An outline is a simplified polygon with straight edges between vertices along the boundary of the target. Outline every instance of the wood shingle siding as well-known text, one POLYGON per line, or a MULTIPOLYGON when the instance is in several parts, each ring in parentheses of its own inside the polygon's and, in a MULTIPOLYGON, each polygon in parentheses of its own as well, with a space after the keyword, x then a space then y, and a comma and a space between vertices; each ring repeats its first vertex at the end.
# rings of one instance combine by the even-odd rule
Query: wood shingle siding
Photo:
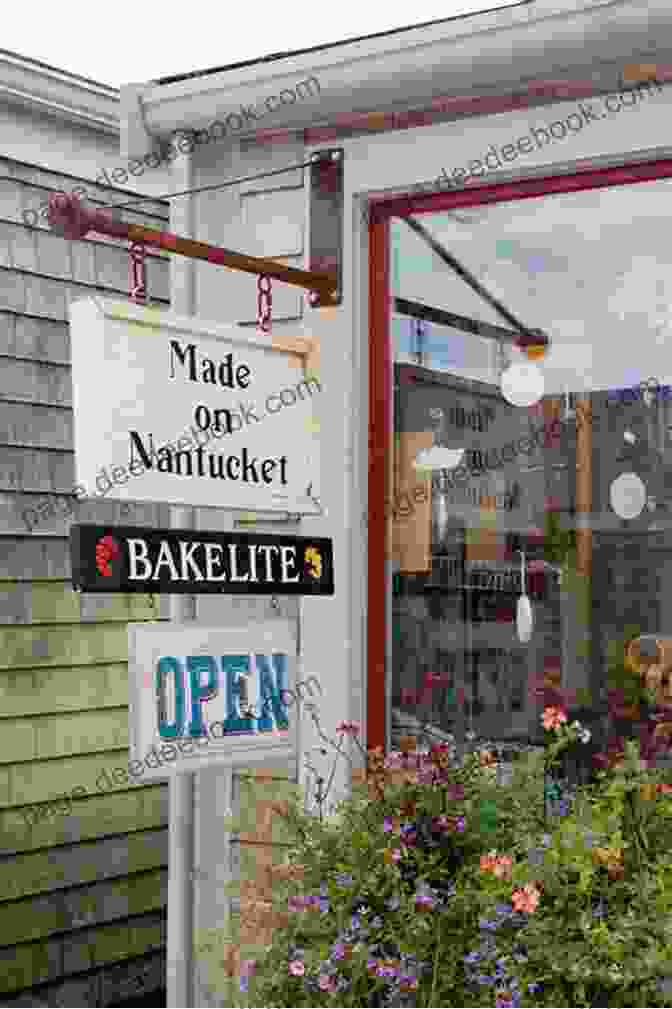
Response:
MULTIPOLYGON (((132 978, 143 973, 146 991, 163 984, 167 871, 167 790, 165 784, 104 784, 103 772, 128 767, 128 720, 127 623, 166 618, 165 600, 149 595, 85 596, 73 592, 67 538, 72 520, 165 526, 169 509, 159 505, 129 505, 98 499, 78 503, 71 494, 75 485, 68 301, 96 293, 128 298, 130 257, 122 242, 100 236, 72 243, 53 234, 43 219, 26 226, 21 212, 38 208, 51 190, 86 186, 92 203, 118 203, 132 195, 5 158, 0 160, 0 997, 3 1005, 115 1005, 137 993, 132 978), (64 805, 52 804, 79 785, 87 792, 64 805)), ((149 301, 169 307, 169 256, 148 251, 147 273, 149 301)), ((121 218, 156 228, 168 228, 168 204, 154 201, 120 212, 121 218)), ((107 464, 102 443, 100 466, 107 464)))

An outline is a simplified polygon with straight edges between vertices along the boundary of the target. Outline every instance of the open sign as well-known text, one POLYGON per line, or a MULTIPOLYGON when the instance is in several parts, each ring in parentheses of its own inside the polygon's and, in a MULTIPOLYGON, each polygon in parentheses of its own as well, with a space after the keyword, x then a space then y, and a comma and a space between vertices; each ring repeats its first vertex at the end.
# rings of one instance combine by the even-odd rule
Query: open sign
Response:
MULTIPOLYGON (((245 628, 219 628, 185 625, 129 624, 129 719, 132 757, 142 760, 151 747, 166 741, 193 740, 203 744, 193 752, 183 753, 170 770, 193 769, 194 762, 200 765, 214 763, 236 764, 265 762, 274 756, 286 760, 294 756, 296 736, 292 710, 296 681, 296 643, 289 624, 281 620, 245 628)), ((157 768, 155 777, 165 777, 169 771, 164 767, 157 768)))

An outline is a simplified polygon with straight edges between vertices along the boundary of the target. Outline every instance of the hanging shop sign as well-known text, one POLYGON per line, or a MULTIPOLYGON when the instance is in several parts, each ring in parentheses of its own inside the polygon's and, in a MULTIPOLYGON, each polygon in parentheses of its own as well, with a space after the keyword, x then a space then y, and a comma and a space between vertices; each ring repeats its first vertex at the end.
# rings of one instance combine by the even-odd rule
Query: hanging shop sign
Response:
POLYGON ((205 532, 77 524, 71 527, 70 538, 73 588, 89 592, 198 593, 269 595, 334 595, 333 542, 327 538, 262 534, 205 532))
POLYGON ((280 620, 238 628, 225 628, 208 626, 132 624, 128 625, 129 659, 129 732, 130 752, 129 773, 136 781, 166 777, 176 772, 198 770, 207 764, 242 765, 290 761, 296 756, 296 722, 291 701, 296 680, 296 641, 288 622, 280 620))
POLYGON ((70 305, 76 481, 86 495, 105 494, 111 499, 319 514, 319 446, 316 417, 322 385, 311 369, 316 345, 302 337, 275 336, 268 342, 243 327, 178 317, 167 311, 92 297, 70 305))

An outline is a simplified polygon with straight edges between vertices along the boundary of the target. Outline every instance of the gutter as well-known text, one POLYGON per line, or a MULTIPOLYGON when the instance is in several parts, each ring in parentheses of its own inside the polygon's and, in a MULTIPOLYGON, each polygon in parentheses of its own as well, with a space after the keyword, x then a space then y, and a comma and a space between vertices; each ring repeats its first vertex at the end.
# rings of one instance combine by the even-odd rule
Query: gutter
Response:
POLYGON ((0 99, 11 105, 19 105, 54 117, 62 121, 88 127, 115 136, 119 136, 119 93, 117 89, 85 78, 76 76, 5 50, 0 50, 0 99))
MULTIPOLYGON (((651 56, 652 40, 670 36, 670 0, 600 0, 587 8, 567 10, 568 0, 533 0, 528 4, 475 16, 466 22, 445 22, 408 30, 394 36, 338 44, 321 51, 223 71, 162 85, 152 82, 121 87, 121 153, 124 158, 141 158, 159 143, 179 131, 205 130, 215 121, 224 122, 229 114, 240 117, 241 107, 261 106, 266 100, 312 77, 319 81, 319 96, 280 106, 264 117, 262 131, 272 130, 275 137, 327 125, 347 115, 430 104, 439 96, 488 94, 493 97, 537 78, 581 76, 593 80, 602 66, 609 65, 616 76, 625 64, 651 56)), ((251 122, 221 144, 259 135, 259 128, 251 122)))

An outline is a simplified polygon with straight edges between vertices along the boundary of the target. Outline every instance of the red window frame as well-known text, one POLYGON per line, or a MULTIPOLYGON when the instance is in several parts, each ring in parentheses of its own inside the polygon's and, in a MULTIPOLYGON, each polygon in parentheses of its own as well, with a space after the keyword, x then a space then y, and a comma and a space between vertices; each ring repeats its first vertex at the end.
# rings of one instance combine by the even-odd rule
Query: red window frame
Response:
POLYGON ((399 197, 372 205, 369 222, 369 406, 368 549, 367 666, 367 749, 386 746, 385 666, 387 625, 386 614, 386 561, 391 552, 387 545, 392 527, 385 516, 391 493, 393 424, 392 415, 393 366, 390 333, 391 304, 390 271, 390 218, 433 213, 458 208, 637 183, 672 177, 672 159, 659 159, 626 166, 582 170, 572 174, 547 176, 499 184, 472 187, 459 191, 431 195, 399 197))

